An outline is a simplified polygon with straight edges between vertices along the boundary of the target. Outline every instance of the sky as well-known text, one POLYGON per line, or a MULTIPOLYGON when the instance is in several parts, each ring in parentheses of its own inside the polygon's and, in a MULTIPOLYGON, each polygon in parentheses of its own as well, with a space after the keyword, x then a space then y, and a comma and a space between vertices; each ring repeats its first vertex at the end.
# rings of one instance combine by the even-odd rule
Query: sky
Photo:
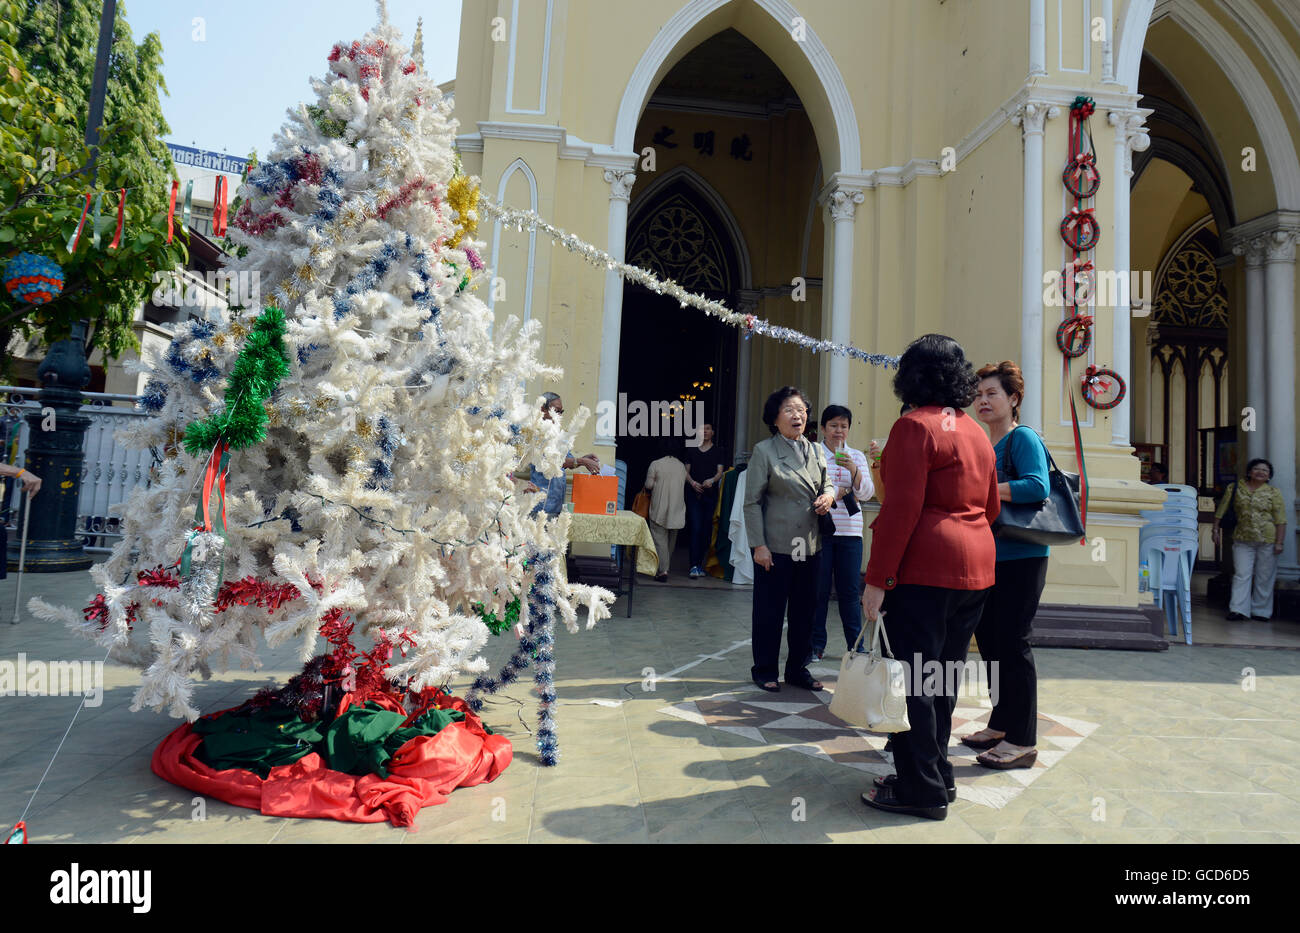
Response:
MULTIPOLYGON (((124 11, 137 44, 149 32, 158 32, 163 44, 163 72, 168 94, 161 98, 164 115, 172 131, 165 141, 240 156, 255 148, 261 156, 267 154, 273 134, 285 123, 285 110, 311 97, 310 78, 326 76, 326 57, 335 42, 359 39, 378 20, 373 0, 124 0, 119 3, 119 17, 124 11)), ((418 16, 423 18, 425 68, 436 84, 455 78, 461 0, 388 0, 389 21, 401 31, 407 46, 412 40, 418 16)))

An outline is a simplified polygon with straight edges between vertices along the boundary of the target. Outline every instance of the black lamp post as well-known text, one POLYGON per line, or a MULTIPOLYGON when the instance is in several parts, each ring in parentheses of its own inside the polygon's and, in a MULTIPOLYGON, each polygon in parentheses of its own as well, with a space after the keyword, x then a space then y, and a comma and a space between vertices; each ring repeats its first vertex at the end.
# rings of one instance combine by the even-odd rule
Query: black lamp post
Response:
MULTIPOLYGON (((91 418, 79 413, 83 390, 92 375, 84 353, 85 324, 77 321, 69 338, 55 342, 37 371, 43 385, 38 397, 41 409, 26 416, 29 428, 25 467, 28 471, 42 478, 42 490, 33 498, 28 529, 25 570, 33 572, 61 572, 87 569, 94 561, 84 550, 84 542, 75 536, 84 457, 84 439, 91 418), (54 409, 53 430, 41 430, 49 423, 41 411, 47 408, 54 409)), ((17 566, 20 542, 14 541, 10 543, 10 559, 13 566, 17 566)))
MULTIPOLYGON (((55 342, 37 372, 43 388, 37 395, 42 408, 54 409, 54 430, 41 430, 46 420, 40 412, 28 415, 29 433, 25 469, 42 478, 42 490, 33 498, 29 526, 25 531, 27 542, 25 571, 58 572, 87 569, 93 562, 75 534, 84 457, 84 439, 91 419, 79 413, 81 394, 92 376, 85 354, 86 321, 73 325, 69 338, 55 342)), ((89 171, 93 188, 97 177, 99 130, 103 116, 117 0, 105 0, 102 12, 85 139, 90 152, 89 171)), ((16 567, 19 557, 19 542, 14 542, 9 549, 10 564, 16 567)))

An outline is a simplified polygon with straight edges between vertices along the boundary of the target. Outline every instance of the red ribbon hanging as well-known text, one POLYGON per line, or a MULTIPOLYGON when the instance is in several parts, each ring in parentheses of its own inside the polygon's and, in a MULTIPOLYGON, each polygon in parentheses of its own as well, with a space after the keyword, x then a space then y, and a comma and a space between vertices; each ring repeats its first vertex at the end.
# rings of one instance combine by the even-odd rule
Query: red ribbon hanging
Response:
POLYGON ((213 528, 210 505, 211 494, 215 484, 218 488, 221 499, 221 510, 222 528, 225 528, 225 493, 227 472, 220 470, 221 461, 228 448, 226 442, 222 439, 217 444, 208 462, 204 483, 202 498, 202 503, 204 523, 202 531, 211 532, 213 528))
POLYGON ((216 186, 214 198, 213 217, 213 237, 221 237, 225 235, 227 223, 227 180, 224 175, 218 175, 216 179, 216 186))
POLYGON ((88 191, 84 197, 85 199, 80 218, 69 249, 69 253, 75 253, 79 243, 80 238, 86 222, 87 216, 91 201, 92 194, 88 191))
POLYGON ((115 249, 120 247, 124 223, 124 213, 127 189, 121 188, 116 228, 114 236, 108 247, 110 249, 115 249))
POLYGON ((179 180, 173 180, 170 191, 167 221, 167 237, 166 242, 169 246, 173 241, 174 235, 174 220, 175 208, 179 186, 179 180))

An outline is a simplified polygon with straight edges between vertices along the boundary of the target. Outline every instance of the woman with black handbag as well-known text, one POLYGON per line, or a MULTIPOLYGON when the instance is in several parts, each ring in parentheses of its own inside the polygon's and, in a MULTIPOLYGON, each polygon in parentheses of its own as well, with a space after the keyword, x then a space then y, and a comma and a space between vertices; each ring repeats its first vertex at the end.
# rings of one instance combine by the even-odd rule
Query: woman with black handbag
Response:
MULTIPOLYGON (((961 739, 967 746, 983 750, 976 760, 983 766, 1001 770, 1032 767, 1036 759, 1037 681, 1029 635, 1045 583, 1049 546, 1002 537, 995 532, 997 553, 996 580, 986 601, 975 634, 994 704, 987 728, 961 739)), ((976 373, 980 380, 975 405, 977 418, 988 426, 996 457, 999 498, 1008 503, 1038 503, 1049 497, 1048 451, 1034 430, 1018 426, 1018 415, 1025 388, 1021 369, 1012 361, 986 365, 976 373)))
POLYGON ((1277 561, 1283 550, 1286 531, 1286 515, 1285 502, 1279 490, 1270 484, 1273 473, 1271 462, 1258 457, 1247 464, 1245 480, 1232 483, 1216 511, 1212 536, 1217 546, 1222 542, 1222 529, 1231 533, 1234 571, 1228 621, 1243 621, 1248 618, 1267 622, 1272 618, 1277 561))

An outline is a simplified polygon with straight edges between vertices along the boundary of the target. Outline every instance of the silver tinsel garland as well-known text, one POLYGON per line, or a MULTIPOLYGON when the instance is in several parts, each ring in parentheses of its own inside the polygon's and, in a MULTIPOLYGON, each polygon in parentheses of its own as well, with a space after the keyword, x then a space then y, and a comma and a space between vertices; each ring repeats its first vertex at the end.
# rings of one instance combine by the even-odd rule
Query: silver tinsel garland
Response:
POLYGON ((814 353, 826 352, 857 359, 870 364, 897 367, 899 357, 867 352, 851 345, 811 337, 791 328, 775 325, 766 320, 731 310, 721 303, 690 292, 671 280, 663 281, 647 270, 622 262, 606 252, 543 220, 536 212, 505 207, 496 203, 480 192, 479 207, 492 218, 519 231, 541 231, 594 266, 601 266, 656 293, 676 298, 682 307, 693 307, 741 329, 746 339, 754 333, 797 345, 814 353))

